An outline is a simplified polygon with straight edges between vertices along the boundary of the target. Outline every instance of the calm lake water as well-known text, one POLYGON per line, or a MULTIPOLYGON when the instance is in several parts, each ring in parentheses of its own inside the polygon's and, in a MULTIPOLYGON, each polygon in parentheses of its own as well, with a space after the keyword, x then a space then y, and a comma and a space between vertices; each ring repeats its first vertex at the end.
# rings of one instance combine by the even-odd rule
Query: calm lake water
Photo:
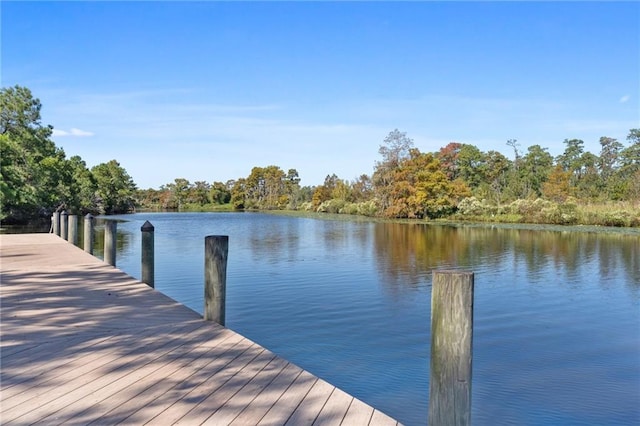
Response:
POLYGON ((364 221, 323 220, 256 213, 154 213, 120 216, 117 262, 118 268, 140 278, 140 228, 146 219, 155 226, 156 289, 201 313, 203 304, 204 237, 208 235, 230 235, 227 277, 227 326, 408 425, 425 424, 428 412, 431 278, 433 269, 459 269, 475 271, 472 403, 472 422, 476 425, 640 424, 640 234, 604 233, 461 226, 380 223, 364 221))

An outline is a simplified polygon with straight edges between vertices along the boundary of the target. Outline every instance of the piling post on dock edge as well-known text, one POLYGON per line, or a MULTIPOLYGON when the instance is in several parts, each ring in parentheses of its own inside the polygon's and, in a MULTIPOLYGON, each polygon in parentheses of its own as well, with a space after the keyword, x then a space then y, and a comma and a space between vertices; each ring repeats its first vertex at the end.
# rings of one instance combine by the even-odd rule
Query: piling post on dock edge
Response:
POLYGON ((73 214, 68 216, 68 241, 73 244, 77 246, 78 242, 78 216, 73 214))
POLYGON ((94 217, 89 213, 84 217, 84 232, 83 236, 84 240, 84 251, 88 253, 93 255, 93 247, 95 239, 95 231, 94 227, 95 223, 94 217))
POLYGON ((224 326, 225 322, 226 277, 226 273, 228 252, 228 236, 207 236, 205 239, 205 273, 204 306, 204 319, 210 321, 214 321, 224 326))
POLYGON ((53 214, 52 219, 52 225, 53 233, 58 236, 60 236, 60 212, 56 210, 53 214))
POLYGON ((116 267, 116 249, 117 227, 117 221, 113 220, 106 220, 105 223, 104 248, 104 261, 110 265, 116 267))
POLYGON ((431 348, 428 422, 429 426, 444 425, 471 425, 472 340, 473 332, 473 313, 474 273, 465 271, 433 271, 431 314, 431 348))
POLYGON ((154 288, 154 226, 149 221, 145 221, 141 228, 142 235, 141 264, 141 281, 154 288))
POLYGON ((59 238, 60 234, 60 212, 56 210, 53 214, 53 233, 57 235, 59 238))
POLYGON ((64 240, 68 240, 68 216, 67 212, 64 209, 60 214, 60 235, 64 240))

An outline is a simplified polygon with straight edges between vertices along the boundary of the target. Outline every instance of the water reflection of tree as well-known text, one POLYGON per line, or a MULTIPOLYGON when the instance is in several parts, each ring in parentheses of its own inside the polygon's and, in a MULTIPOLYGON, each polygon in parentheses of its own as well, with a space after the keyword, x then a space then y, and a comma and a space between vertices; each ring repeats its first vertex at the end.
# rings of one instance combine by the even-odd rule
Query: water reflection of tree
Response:
POLYGON ((275 264, 285 261, 293 261, 297 259, 301 241, 304 234, 303 230, 304 224, 301 220, 294 218, 262 216, 257 215, 252 217, 252 220, 247 221, 249 244, 254 261, 265 261, 270 264, 275 264))
MULTIPOLYGON (((134 236, 131 231, 121 226, 118 226, 116 234, 116 263, 118 258, 129 252, 134 236)), ((104 246, 105 224, 105 219, 99 218, 100 219, 95 219, 93 253, 97 258, 104 259, 104 246)), ((78 243, 78 247, 84 248, 84 218, 79 221, 78 232, 79 238, 78 243)))
POLYGON ((637 236, 617 234, 481 227, 393 223, 377 223, 374 229, 374 247, 377 265, 386 285, 395 290, 417 288, 430 280, 433 269, 476 269, 500 271, 513 271, 517 265, 524 265, 526 274, 532 281, 551 268, 558 280, 566 280, 574 285, 579 284, 585 265, 593 263, 596 259, 597 278, 604 285, 618 284, 615 277, 621 277, 637 297, 640 290, 640 241, 637 236))
POLYGON ((582 277, 587 276, 590 281, 597 279, 600 286, 610 286, 620 284, 620 279, 631 288, 640 288, 640 265, 638 261, 640 255, 639 251, 640 239, 633 235, 598 233, 583 232, 551 231, 518 230, 514 252, 517 258, 524 258, 530 273, 538 273, 544 268, 548 260, 552 262, 557 282, 561 283, 565 281, 570 282, 575 286, 581 286, 585 281, 582 277), (597 272, 597 276, 589 276, 585 269, 586 265, 592 265, 597 272))

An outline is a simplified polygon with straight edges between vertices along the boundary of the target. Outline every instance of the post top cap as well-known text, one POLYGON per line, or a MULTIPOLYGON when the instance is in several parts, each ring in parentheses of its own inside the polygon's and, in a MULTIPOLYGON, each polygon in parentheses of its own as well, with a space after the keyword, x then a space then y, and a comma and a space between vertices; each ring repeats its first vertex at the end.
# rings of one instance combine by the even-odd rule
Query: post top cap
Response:
POLYGON ((154 231, 154 227, 148 220, 142 225, 141 230, 142 231, 148 231, 146 232, 154 231))

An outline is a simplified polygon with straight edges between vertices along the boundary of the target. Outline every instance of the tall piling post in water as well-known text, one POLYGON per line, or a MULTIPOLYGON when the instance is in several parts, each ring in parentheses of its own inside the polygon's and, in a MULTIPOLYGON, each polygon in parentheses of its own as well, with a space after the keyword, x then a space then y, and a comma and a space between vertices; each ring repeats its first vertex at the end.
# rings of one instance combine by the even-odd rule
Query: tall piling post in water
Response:
POLYGON ((224 326, 225 322, 226 279, 226 273, 228 253, 228 236, 207 236, 205 239, 205 278, 204 301, 204 319, 210 321, 214 321, 224 326))
POLYGON ((474 277, 473 272, 451 271, 433 271, 433 278, 431 308, 431 348, 428 422, 429 426, 446 425, 471 425, 471 393, 474 277))
POLYGON ((147 284, 154 289, 154 227, 148 220, 141 226, 142 237, 141 266, 141 281, 147 284))
POLYGON ((60 235, 63 239, 68 240, 68 216, 67 212, 63 210, 60 214, 60 235))
POLYGON ((95 221, 93 216, 89 212, 84 218, 84 232, 83 236, 84 240, 84 251, 88 253, 93 255, 93 247, 95 239, 95 231, 94 227, 95 221))
POLYGON ((73 244, 77 246, 78 242, 78 216, 76 215, 69 215, 68 218, 68 241, 73 244))
POLYGON ((105 223, 104 248, 104 261, 112 266, 116 266, 116 249, 117 227, 117 222, 114 220, 107 220, 105 223))

